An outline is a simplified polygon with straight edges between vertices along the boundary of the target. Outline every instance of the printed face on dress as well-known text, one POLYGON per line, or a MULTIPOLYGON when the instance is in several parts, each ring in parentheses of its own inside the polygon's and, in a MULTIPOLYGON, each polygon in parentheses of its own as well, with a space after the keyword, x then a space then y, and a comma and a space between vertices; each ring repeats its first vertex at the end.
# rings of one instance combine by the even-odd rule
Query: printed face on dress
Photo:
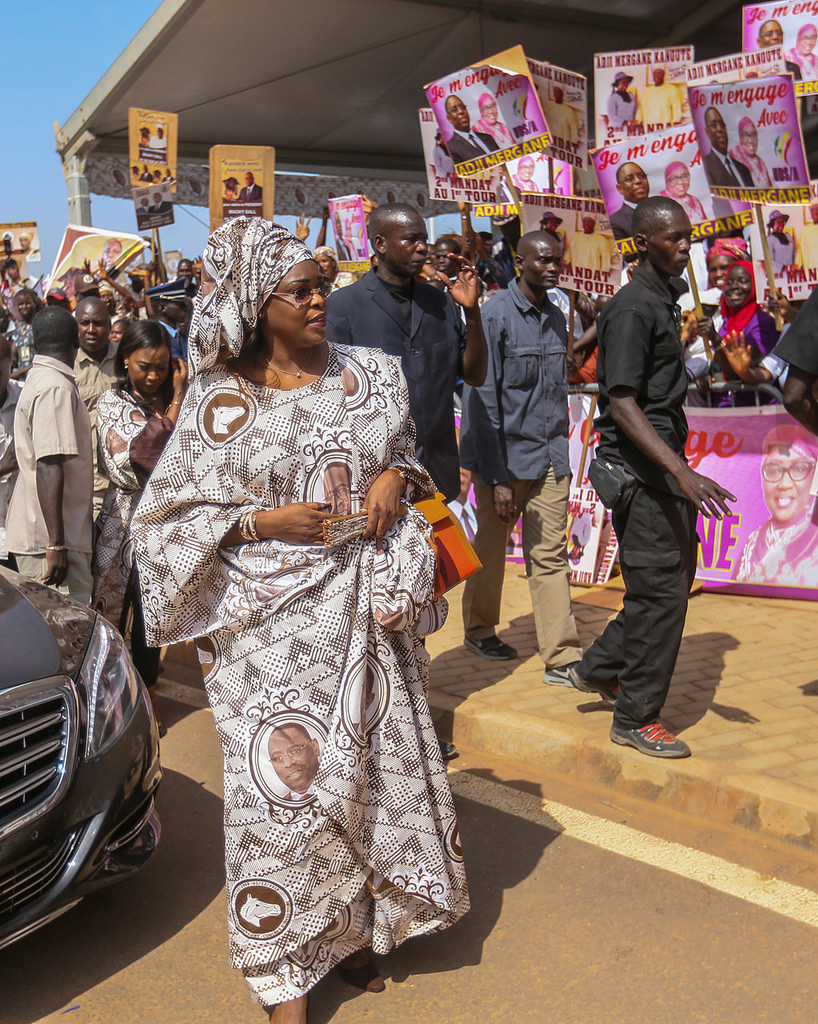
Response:
POLYGON ((380 233, 374 235, 373 243, 380 264, 398 278, 406 279, 416 277, 425 263, 428 249, 426 224, 418 213, 397 212, 388 217, 385 223, 379 223, 380 233))
POLYGON ((749 298, 753 289, 753 283, 751 277, 744 268, 737 266, 732 266, 727 273, 723 290, 726 303, 732 309, 737 309, 743 306, 749 298))
POLYGON ((138 395, 148 398, 153 397, 168 377, 171 355, 169 347, 164 345, 156 349, 146 348, 137 349, 129 354, 124 361, 127 374, 134 390, 138 395))
POLYGON ((467 108, 459 96, 453 95, 448 97, 445 103, 445 109, 447 118, 456 130, 460 132, 467 133, 470 128, 470 116, 467 108))
POLYGON ((626 162, 616 171, 616 188, 626 201, 635 205, 648 196, 649 192, 649 179, 641 166, 633 162, 626 162))
POLYGON ((301 262, 292 268, 275 289, 276 293, 269 297, 261 312, 260 330, 268 351, 272 351, 277 339, 291 348, 309 348, 317 346, 325 340, 327 299, 317 290, 327 286, 315 260, 309 259, 301 262), (306 304, 295 303, 306 290, 310 290, 310 297, 306 304))
POLYGON ((273 731, 268 742, 268 750, 271 762, 278 778, 292 791, 302 794, 309 790, 315 778, 319 762, 320 749, 317 741, 311 738, 303 727, 295 723, 281 725, 273 731))
POLYGON ((108 344, 110 328, 110 319, 107 307, 100 298, 90 297, 79 301, 75 314, 79 331, 79 343, 82 350, 93 357, 101 356, 106 350, 108 344))
POLYGON ((804 455, 784 445, 774 445, 762 459, 762 488, 765 502, 773 518, 777 525, 786 525, 801 516, 813 504, 813 499, 809 492, 814 472, 815 464, 813 460, 805 459, 804 455))
POLYGON ((728 137, 725 123, 719 111, 714 107, 709 107, 705 114, 705 129, 712 146, 717 152, 723 155, 727 153, 728 147, 728 137))

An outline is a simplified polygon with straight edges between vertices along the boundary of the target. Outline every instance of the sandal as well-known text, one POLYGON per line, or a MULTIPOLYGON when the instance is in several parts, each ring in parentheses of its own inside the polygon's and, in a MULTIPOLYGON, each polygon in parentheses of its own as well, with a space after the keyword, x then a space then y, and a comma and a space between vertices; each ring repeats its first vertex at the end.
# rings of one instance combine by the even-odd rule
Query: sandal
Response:
POLYGON ((345 966, 347 961, 342 961, 339 965, 339 972, 343 980, 349 984, 366 992, 379 993, 385 990, 385 981, 381 976, 376 962, 370 956, 366 963, 357 967, 345 966))

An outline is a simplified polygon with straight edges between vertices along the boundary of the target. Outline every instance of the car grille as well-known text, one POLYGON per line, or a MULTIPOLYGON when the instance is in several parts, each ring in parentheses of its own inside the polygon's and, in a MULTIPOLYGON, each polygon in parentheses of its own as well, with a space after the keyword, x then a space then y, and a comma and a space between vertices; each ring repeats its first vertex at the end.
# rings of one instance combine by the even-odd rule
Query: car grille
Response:
POLYGON ((51 806, 71 771, 75 746, 76 696, 70 681, 59 678, 14 687, 0 694, 0 834, 21 825, 51 806))
POLYGON ((74 850, 76 838, 75 834, 69 834, 48 848, 35 851, 9 869, 0 871, 0 924, 19 913, 52 887, 61 876, 74 850))

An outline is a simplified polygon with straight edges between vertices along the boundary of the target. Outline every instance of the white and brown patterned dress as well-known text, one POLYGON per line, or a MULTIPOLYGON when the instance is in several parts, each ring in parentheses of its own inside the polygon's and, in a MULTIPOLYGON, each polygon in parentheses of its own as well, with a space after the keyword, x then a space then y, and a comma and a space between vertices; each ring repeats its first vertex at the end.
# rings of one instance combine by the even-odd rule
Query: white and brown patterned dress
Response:
POLYGON ((381 954, 408 938, 448 927, 469 907, 455 812, 427 703, 428 659, 419 635, 440 627, 445 617, 445 602, 431 602, 434 562, 425 521, 413 509, 391 529, 382 544, 359 539, 333 549, 269 541, 219 548, 220 541, 247 507, 268 508, 301 501, 329 501, 337 511, 357 511, 374 479, 390 464, 405 467, 414 493, 432 490, 432 481, 414 458, 414 430, 399 361, 380 352, 336 346, 322 378, 298 390, 282 391, 249 384, 218 366, 194 377, 175 431, 145 490, 132 525, 149 643, 171 643, 195 638, 224 755, 227 892, 232 963, 242 970, 258 1000, 268 1006, 306 993, 335 963, 368 945, 381 954))

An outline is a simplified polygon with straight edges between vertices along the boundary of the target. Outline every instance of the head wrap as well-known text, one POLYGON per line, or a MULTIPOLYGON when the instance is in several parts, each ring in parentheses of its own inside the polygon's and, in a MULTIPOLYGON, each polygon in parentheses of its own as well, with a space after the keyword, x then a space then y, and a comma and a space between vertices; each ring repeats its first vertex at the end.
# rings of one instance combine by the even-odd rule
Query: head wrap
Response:
POLYGON ((483 106, 491 103, 496 102, 495 97, 490 92, 485 92, 479 97, 478 102, 478 108, 482 110, 483 106))
POLYGON ((814 24, 809 22, 801 25, 796 36, 796 42, 799 42, 803 36, 809 33, 816 33, 818 30, 814 24))
POLYGON ((763 440, 762 449, 764 456, 774 447, 781 447, 789 449, 796 455, 808 460, 815 461, 818 457, 818 440, 801 427, 797 425, 784 424, 774 427, 763 440))
MULTIPOLYGON (((727 271, 728 277, 734 267, 739 267, 746 271, 750 277, 751 287, 750 293, 742 306, 736 309, 728 305, 723 293, 720 303, 720 311, 724 319, 724 323, 721 332, 723 337, 727 337, 735 332, 742 332, 759 308, 755 293, 755 282, 753 264, 748 260, 740 259, 731 264, 727 271)), ((725 288, 727 279, 725 277, 725 288)))
POLYGON ((739 122, 738 128, 739 134, 749 129, 756 130, 756 125, 754 121, 749 117, 744 116, 739 122))
POLYGON ((749 252, 746 241, 742 238, 725 238, 721 239, 717 239, 711 248, 707 256, 707 263, 717 256, 726 255, 732 259, 737 260, 744 259, 749 257, 749 252))
POLYGON ((335 263, 337 269, 338 263, 338 257, 336 249, 330 246, 325 245, 317 247, 314 251, 314 255, 317 259, 320 256, 325 255, 329 256, 335 263))
POLYGON ((195 300, 188 340, 188 348, 192 374, 200 373, 216 364, 221 349, 226 348, 232 356, 238 356, 254 331, 260 310, 269 296, 294 266, 313 257, 309 248, 282 226, 261 218, 241 216, 227 221, 214 231, 208 241, 202 260, 201 286, 195 300))
POLYGON ((666 184, 671 176, 674 172, 682 171, 689 172, 687 164, 681 161, 674 161, 667 166, 664 173, 666 184))

